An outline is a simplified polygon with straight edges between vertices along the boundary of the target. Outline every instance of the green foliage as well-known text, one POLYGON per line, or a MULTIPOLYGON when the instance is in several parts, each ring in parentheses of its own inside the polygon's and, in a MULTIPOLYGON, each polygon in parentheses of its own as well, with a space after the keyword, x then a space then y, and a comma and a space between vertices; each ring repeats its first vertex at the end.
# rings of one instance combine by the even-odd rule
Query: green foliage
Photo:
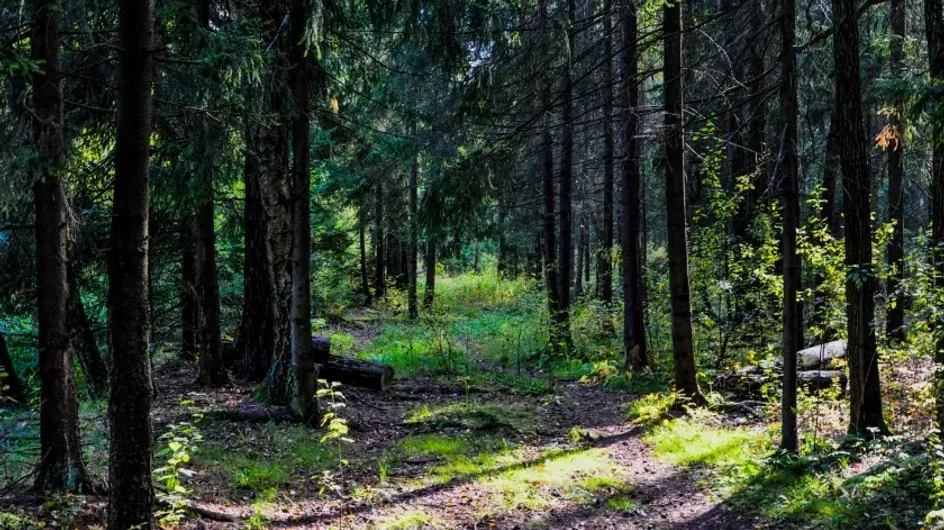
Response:
POLYGON ((204 416, 194 407, 192 401, 184 400, 179 405, 188 410, 189 420, 168 425, 167 431, 158 438, 162 445, 154 457, 162 464, 153 470, 154 479, 161 485, 159 499, 169 508, 155 513, 163 526, 176 526, 184 519, 186 496, 192 492, 184 486, 184 479, 195 473, 185 467, 191 463, 191 455, 198 451, 203 438, 199 425, 204 416))
POLYGON ((36 522, 32 520, 17 514, 3 511, 5 512, 0 512, 0 530, 37 530, 43 527, 36 522))

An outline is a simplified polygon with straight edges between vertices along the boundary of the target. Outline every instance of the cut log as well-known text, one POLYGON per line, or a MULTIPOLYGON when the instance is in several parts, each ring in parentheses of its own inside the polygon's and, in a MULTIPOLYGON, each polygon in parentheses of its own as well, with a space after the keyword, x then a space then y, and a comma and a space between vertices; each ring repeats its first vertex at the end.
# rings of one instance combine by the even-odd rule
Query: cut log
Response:
POLYGON ((358 359, 330 355, 330 341, 327 337, 315 336, 312 341, 316 362, 322 366, 318 377, 329 381, 335 381, 346 385, 382 391, 387 390, 393 381, 394 372, 392 367, 358 359))
POLYGON ((840 370, 811 370, 797 372, 799 385, 814 391, 830 388, 838 384, 843 393, 845 392, 847 381, 847 376, 840 370))
POLYGON ((846 341, 834 341, 827 343, 814 346, 798 351, 798 371, 808 370, 827 369, 831 368, 833 359, 845 358, 846 354, 846 341))

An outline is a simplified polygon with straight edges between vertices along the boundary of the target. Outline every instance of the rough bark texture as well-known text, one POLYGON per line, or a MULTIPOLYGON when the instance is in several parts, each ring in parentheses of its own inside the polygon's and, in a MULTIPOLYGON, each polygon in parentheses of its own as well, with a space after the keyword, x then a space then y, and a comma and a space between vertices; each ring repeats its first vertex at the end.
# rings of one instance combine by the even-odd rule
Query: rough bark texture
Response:
POLYGON ((310 206, 310 111, 309 77, 311 69, 304 43, 305 32, 311 16, 310 6, 306 0, 293 0, 291 7, 291 25, 289 34, 292 45, 290 79, 295 107, 292 126, 293 235, 292 240, 292 296, 290 334, 294 381, 291 408, 297 420, 307 424, 315 425, 319 418, 316 396, 318 373, 312 346, 311 319, 310 261, 311 249, 310 206))
POLYGON ((423 303, 424 307, 428 308, 432 307, 434 303, 435 293, 436 265, 437 259, 436 240, 430 236, 426 243, 424 266, 425 270, 425 279, 424 298, 423 303))
POLYGON ((147 292, 149 143, 151 128, 152 46, 153 15, 151 2, 122 2, 119 7, 119 93, 115 155, 115 182, 109 263, 109 318, 112 358, 109 407, 110 434, 108 530, 148 529, 152 527, 153 494, 151 466, 153 436, 150 419, 153 392, 147 340, 148 336, 147 292))
POLYGON ((798 444, 796 407, 797 393, 797 352, 800 346, 798 331, 799 325, 797 295, 800 280, 799 259, 797 255, 797 233, 799 209, 797 175, 797 115, 798 111, 795 48, 796 0, 781 0, 780 22, 781 26, 781 116, 784 121, 780 167, 782 172, 783 198, 783 313, 784 361, 782 403, 781 449, 797 454, 799 449, 798 444))
POLYGON ((312 347, 316 357, 320 359, 321 370, 318 376, 328 381, 335 381, 347 385, 381 391, 387 390, 392 382, 394 375, 393 369, 389 366, 357 359, 330 355, 330 338, 322 336, 314 336, 312 340, 312 347))
MULTIPOLYGON (((932 155, 931 193, 932 197, 931 208, 932 249, 940 249, 944 241, 944 142, 941 142, 942 134, 942 124, 935 120, 933 133, 934 145, 932 155)), ((924 5, 927 42, 931 79, 944 80, 944 8, 941 0, 925 0, 924 5)), ((944 350, 944 337, 939 326, 937 330, 939 338, 936 349, 935 360, 937 365, 935 385, 936 395, 936 417, 939 428, 944 425, 944 350)), ((937 288, 944 288, 944 256, 939 252, 932 252, 937 288)))
POLYGON ((622 107, 623 153, 622 165, 623 173, 622 194, 621 239, 624 322, 624 355, 626 368, 640 369, 648 364, 641 292, 642 279, 640 243, 640 222, 643 205, 641 197, 640 147, 636 137, 638 117, 635 109, 638 105, 639 83, 636 58, 637 22, 637 8, 634 0, 620 0, 620 24, 623 46, 620 56, 620 90, 622 107))
MULTIPOLYGON (((557 350, 562 341, 562 332, 558 316, 559 294, 556 247, 555 191, 552 125, 551 120, 551 78, 546 70, 540 74, 538 93, 540 109, 542 115, 541 134, 541 152, 543 188, 543 242, 545 279, 545 286, 548 301, 550 349, 557 350)), ((539 9, 539 32, 543 57, 548 58, 548 23, 547 2, 542 0, 539 9)))
POLYGON ((64 163, 64 140, 61 83, 59 67, 58 7, 54 0, 33 0, 32 57, 42 68, 32 74, 33 96, 33 140, 38 158, 37 179, 34 185, 35 224, 38 309, 37 313, 40 392, 40 458, 35 487, 40 492, 80 492, 87 481, 82 455, 78 417, 78 408, 71 361, 71 344, 67 321, 68 290, 67 279, 67 201, 61 175, 64 163))
POLYGON ((834 45, 836 72, 837 139, 843 180, 843 204, 845 223, 845 263, 848 279, 846 283, 848 348, 850 383, 850 434, 868 435, 870 429, 888 431, 883 420, 874 324, 874 277, 871 252, 870 196, 871 186, 861 99, 859 63, 858 7, 856 0, 832 0, 835 22, 834 45))
POLYGON ((9 352, 4 334, 0 332, 0 371, 2 371, 2 377, 0 377, 0 402, 5 406, 10 406, 12 404, 16 406, 26 406, 26 393, 22 383, 15 371, 12 359, 9 352))
POLYGON ((565 0, 560 8, 566 10, 564 19, 567 43, 565 71, 563 75, 561 121, 562 119, 559 189, 559 210, 560 224, 558 233, 559 241, 558 303, 556 313, 556 325, 561 336, 558 343, 562 354, 568 354, 572 349, 569 318, 571 302, 570 298, 573 270, 573 186, 574 116, 573 85, 575 14, 576 8, 574 0, 565 0))
MULTIPOLYGON (((887 248, 887 261, 891 271, 886 284, 890 305, 887 311, 886 330, 889 337, 894 340, 902 340, 904 336, 904 310, 905 300, 900 288, 904 272, 904 214, 903 201, 904 155, 903 134, 905 126, 904 117, 904 103, 899 97, 893 101, 888 125, 895 134, 894 140, 887 149, 888 159, 888 221, 894 224, 892 235, 887 248)), ((890 21, 892 33, 890 60, 892 71, 898 74, 902 65, 905 34, 906 6, 904 0, 891 0, 890 21)))
POLYGON ((676 213, 687 212, 683 149, 682 120, 683 116, 682 87, 681 11, 679 3, 665 4, 663 19, 664 55, 665 153, 665 191, 667 212, 674 212, 667 216, 667 232, 672 322, 673 359, 676 390, 694 399, 702 399, 698 388, 694 352, 688 262, 687 233, 687 216, 676 213))
POLYGON ((68 266, 67 274, 69 295, 68 310, 68 322, 72 346, 79 364, 83 370, 87 392, 91 398, 98 398, 106 396, 108 391, 108 370, 101 356, 99 348, 82 300, 73 268, 68 266))

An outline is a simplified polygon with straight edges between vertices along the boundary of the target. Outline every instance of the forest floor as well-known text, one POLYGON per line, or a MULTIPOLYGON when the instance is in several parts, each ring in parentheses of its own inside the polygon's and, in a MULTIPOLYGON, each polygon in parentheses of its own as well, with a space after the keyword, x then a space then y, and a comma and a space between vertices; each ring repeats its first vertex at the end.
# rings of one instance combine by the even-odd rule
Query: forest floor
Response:
MULTIPOLYGON (((394 309, 349 311, 318 331, 331 336, 333 352, 390 363, 398 370, 394 386, 385 393, 343 386, 321 400, 350 430, 340 438, 322 439, 329 430, 276 422, 236 420, 230 412, 263 411, 250 386, 235 384, 222 389, 199 389, 194 366, 180 363, 173 348, 156 352, 155 461, 162 526, 188 528, 273 528, 379 530, 462 529, 597 529, 918 528, 930 508, 931 468, 915 433, 874 443, 849 446, 828 441, 829 424, 842 428, 842 400, 803 398, 800 418, 810 453, 797 459, 775 455, 776 402, 757 411, 668 413, 671 399, 662 374, 642 374, 607 385, 597 369, 552 366, 536 369, 541 319, 529 300, 505 295, 472 302, 463 298, 461 285, 442 288, 453 311, 429 316, 420 327, 407 322, 394 309)), ((0 528, 97 528, 104 524, 105 498, 91 495, 42 500, 25 490, 36 455, 35 412, 0 416, 0 528)), ((102 477, 107 471, 107 419, 104 403, 85 401, 80 412, 89 470, 102 477)), ((584 350, 593 344, 588 327, 574 338, 584 350)), ((574 322, 575 329, 600 319, 592 315, 574 322)))

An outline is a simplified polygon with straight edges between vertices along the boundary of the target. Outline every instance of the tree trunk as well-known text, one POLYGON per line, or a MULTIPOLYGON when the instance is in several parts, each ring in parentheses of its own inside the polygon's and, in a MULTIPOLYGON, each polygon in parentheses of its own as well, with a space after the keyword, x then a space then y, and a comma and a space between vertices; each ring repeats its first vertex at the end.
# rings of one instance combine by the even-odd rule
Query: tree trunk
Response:
POLYGON ((76 357, 84 373, 87 391, 90 397, 95 398, 106 397, 108 390, 108 370, 102 358, 81 297, 76 278, 71 266, 67 266, 67 276, 69 296, 68 309, 69 328, 72 346, 76 353, 76 357))
POLYGON ((375 271, 374 286, 375 298, 380 299, 385 297, 385 248, 384 241, 385 237, 384 230, 384 199, 382 178, 379 177, 375 185, 376 190, 375 215, 375 230, 374 234, 375 242, 374 246, 375 254, 375 271))
POLYGON ((584 284, 583 278, 584 268, 584 255, 583 246, 584 248, 585 227, 581 224, 578 229, 578 233, 577 256, 575 278, 573 292, 573 299, 575 300, 582 296, 584 284))
MULTIPOLYGON (((213 179, 214 167, 201 167, 198 184, 201 201, 197 208, 195 224, 195 247, 196 263, 195 270, 198 288, 199 328, 199 339, 200 345, 198 382, 203 385, 214 387, 225 385, 229 380, 223 358, 221 346, 220 299, 217 265, 213 179)), ((211 152, 215 147, 213 136, 219 133, 207 118, 203 118, 203 129, 200 133, 201 146, 206 157, 212 159, 211 152)), ((207 34, 211 31, 210 20, 210 0, 201 0, 197 5, 197 14, 200 31, 207 34)))
POLYGON ((640 146, 636 138, 638 119, 636 111, 639 101, 639 80, 637 68, 637 8, 634 0, 620 0, 620 24, 623 47, 619 57, 620 77, 620 92, 623 110, 623 167, 621 232, 624 321, 624 351, 625 367, 638 370, 648 365, 641 293, 642 275, 640 243, 640 225, 643 209, 641 196, 640 146))
MULTIPOLYGON (((932 201, 930 214, 932 231, 931 238, 932 259, 935 273, 935 284, 939 289, 944 288, 944 259, 939 250, 944 244, 944 145, 941 141, 944 131, 940 119, 933 122, 932 138, 934 146, 932 153, 931 193, 932 201)), ((927 44, 930 67, 930 76, 933 80, 944 81, 944 8, 941 0, 924 0, 924 4, 927 44)), ((937 365, 935 382, 936 400, 936 417, 938 427, 944 426, 944 365, 944 334, 939 323, 936 327, 938 338, 935 359, 937 365)))
POLYGON ((306 52, 305 37, 311 14, 307 0, 292 0, 291 11, 290 43, 292 43, 290 80, 296 111, 292 125, 293 236, 292 241, 292 295, 290 332, 292 365, 294 373, 292 411, 297 420, 310 425, 316 425, 319 417, 316 395, 318 371, 312 346, 311 319, 310 261, 311 249, 310 202, 310 131, 309 56, 306 52))
POLYGON ((436 240, 430 235, 426 243, 425 260, 424 266, 425 270, 425 287, 423 304, 425 308, 430 308, 434 305, 436 270, 436 240))
POLYGON ((184 360, 195 360, 197 349, 197 334, 198 324, 197 319, 195 273, 195 253, 192 229, 192 218, 188 214, 181 223, 181 295, 181 328, 182 332, 181 353, 184 360))
POLYGON ((784 121, 783 138, 781 143, 782 157, 780 162, 783 186, 783 313, 784 359, 782 402, 782 429, 781 449, 793 453, 799 453, 796 410, 797 390, 797 353, 800 348, 798 330, 800 326, 797 297, 800 279, 799 260, 796 249, 799 207, 797 175, 798 171, 797 162, 798 113, 795 50, 796 0, 782 0, 780 17, 781 31, 781 114, 784 121))
POLYGON ((614 157, 613 116, 612 33, 612 0, 603 0, 603 52, 605 59, 603 67, 603 173, 602 196, 602 241, 600 241, 597 256, 597 293, 606 308, 612 303, 612 263, 613 229, 614 157))
MULTIPOLYGON (((543 210, 543 240, 545 283, 548 301, 550 351, 558 351, 562 340, 562 328, 558 317, 559 295, 556 249, 554 168, 551 105, 551 79, 549 73, 545 68, 541 73, 538 83, 540 84, 538 99, 542 116, 541 147, 544 209, 543 210)), ((541 0, 539 8, 539 38, 541 42, 543 58, 550 59, 548 46, 551 39, 548 25, 547 0, 541 0)))
POLYGON ((367 214, 363 204, 364 198, 361 198, 362 203, 359 208, 358 230, 359 234, 359 244, 360 278, 362 295, 364 296, 364 305, 369 307, 372 303, 372 295, 370 289, 368 275, 368 258, 366 248, 366 236, 367 214))
POLYGON ((410 320, 416 320, 418 315, 417 274, 418 244, 418 220, 417 216, 418 196, 417 190, 418 182, 418 162, 415 158, 410 170, 410 204, 409 202, 410 214, 409 219, 410 239, 407 264, 408 282, 408 312, 410 320))
MULTIPOLYGON (((904 218, 903 195, 904 166, 903 135, 905 127, 904 116, 904 105, 901 98, 895 98, 888 119, 888 125, 895 134, 894 140, 888 148, 888 172, 889 200, 888 221, 894 225, 892 235, 887 248, 887 259, 890 271, 887 283, 888 303, 886 327, 887 334, 892 340, 899 341, 904 340, 904 307, 905 301, 900 287, 904 274, 904 218)), ((906 5, 904 0, 893 0, 891 4, 890 22, 892 34, 890 63, 893 71, 899 74, 902 64, 905 35, 906 5)))
POLYGON ((7 406, 11 400, 14 406, 26 406, 26 393, 24 387, 15 370, 12 359, 8 350, 4 334, 0 332, 0 371, 0 394, 3 398, 0 402, 7 406))
POLYGON ((558 235, 559 239, 558 306, 555 314, 562 341, 558 344, 563 348, 559 353, 568 354, 572 349, 570 329, 570 290, 572 285, 573 265, 573 170, 574 124, 573 79, 576 11, 575 0, 567 0, 562 3, 561 9, 565 9, 565 27, 567 43, 565 71, 563 77, 561 117, 562 121, 561 142, 561 161, 559 185, 559 207, 560 225, 558 235))
POLYGON ((845 261, 848 277, 846 282, 848 351, 850 384, 850 418, 849 433, 858 435, 868 435, 870 429, 887 430, 883 419, 874 324, 874 277, 871 252, 870 196, 871 186, 862 111, 859 64, 858 3, 854 0, 833 0, 834 24, 835 77, 836 81, 837 136, 844 190, 845 246, 845 261))
POLYGON ((684 169, 682 79, 681 20, 681 9, 679 3, 665 4, 663 22, 664 53, 665 157, 665 184, 666 210, 676 214, 666 216, 672 321, 673 360, 676 390, 692 399, 699 401, 703 400, 698 387, 694 352, 688 264, 687 233, 687 216, 676 213, 687 212, 684 169))
POLYGON ((38 159, 38 176, 34 189, 37 282, 39 375, 41 395, 40 408, 40 460, 35 486, 39 492, 80 492, 87 484, 86 470, 82 458, 77 401, 71 361, 71 347, 67 319, 68 292, 67 277, 67 201, 61 178, 64 167, 64 140, 59 50, 58 21, 59 9, 54 0, 33 0, 32 57, 43 69, 32 73, 33 97, 33 141, 38 159))
POLYGON ((147 293, 149 143, 151 134, 152 46, 153 15, 151 2, 124 2, 119 5, 119 93, 115 155, 115 179, 109 263, 109 317, 112 358, 109 407, 110 431, 108 530, 147 529, 152 528, 153 494, 151 467, 153 438, 150 417, 153 392, 147 340, 148 336, 147 293))

